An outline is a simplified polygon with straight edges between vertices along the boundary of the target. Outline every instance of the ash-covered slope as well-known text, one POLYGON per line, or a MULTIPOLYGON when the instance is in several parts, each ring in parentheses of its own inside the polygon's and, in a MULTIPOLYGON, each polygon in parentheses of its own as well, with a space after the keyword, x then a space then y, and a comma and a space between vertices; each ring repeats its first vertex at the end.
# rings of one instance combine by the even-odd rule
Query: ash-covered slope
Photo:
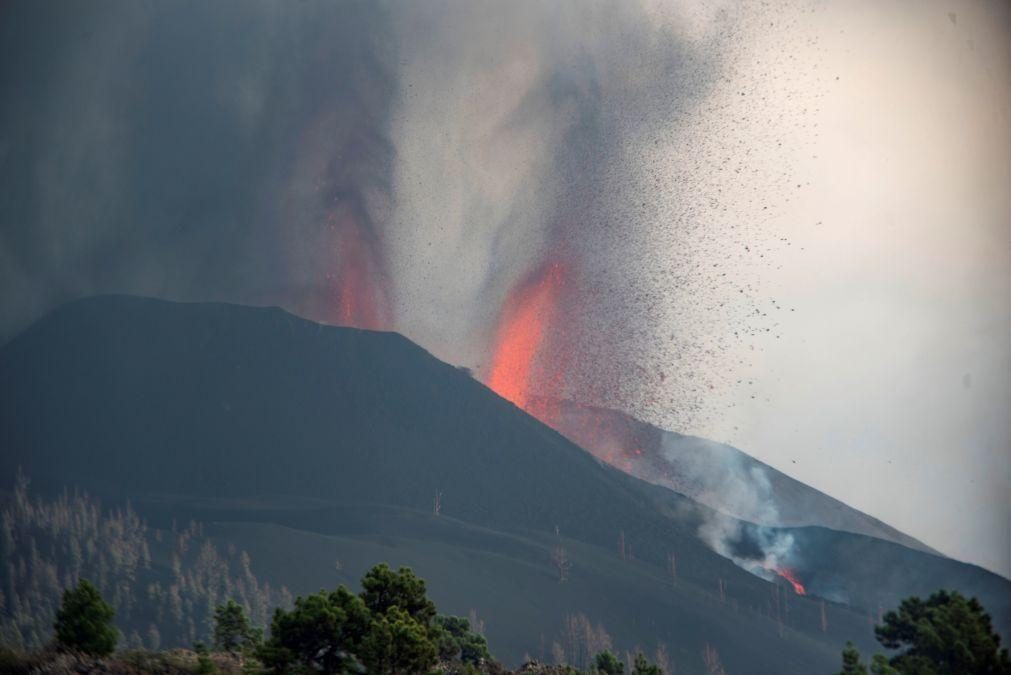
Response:
POLYGON ((551 426, 599 458, 639 478, 674 490, 710 507, 744 520, 773 527, 819 526, 889 540, 911 548, 937 554, 935 550, 916 539, 765 464, 732 446, 661 429, 616 410, 581 405, 568 401, 550 401, 539 406, 551 414, 551 426))
POLYGON ((500 656, 514 663, 525 654, 550 658, 553 641, 566 642, 566 617, 582 615, 605 625, 619 648, 665 644, 681 673, 704 672, 701 655, 706 645, 716 647, 729 673, 826 673, 837 665, 839 648, 848 638, 869 647, 871 602, 946 585, 979 595, 1006 630, 1009 583, 980 569, 875 539, 814 528, 793 532, 805 560, 814 561, 828 577, 816 581, 849 605, 796 595, 785 581, 766 582, 713 552, 697 535, 714 512, 670 490, 646 483, 609 467, 472 379, 399 335, 321 326, 276 310, 216 304, 178 304, 132 297, 101 297, 66 305, 0 349, 1 474, 11 476, 20 465, 43 491, 79 485, 108 500, 128 499, 157 526, 198 517, 216 537, 251 551, 257 575, 302 593, 353 580, 378 559, 416 567, 444 611, 466 614, 472 607, 485 619, 488 638, 500 656), (551 558, 561 549, 572 564, 567 581, 561 583, 551 558), (901 561, 905 574, 884 574, 901 561))
POLYGON ((76 483, 104 495, 167 493, 233 498, 281 494, 358 503, 377 502, 430 510, 435 491, 443 491, 447 512, 487 525, 548 531, 563 522, 592 532, 591 522, 611 524, 608 543, 617 535, 622 513, 634 514, 648 503, 635 481, 599 464, 592 456, 498 397, 476 381, 397 334, 329 327, 302 320, 278 310, 215 304, 180 304, 130 297, 110 296, 72 302, 3 348, 0 365, 5 391, 0 417, 5 436, 4 471, 12 471, 20 464, 40 488, 76 483))

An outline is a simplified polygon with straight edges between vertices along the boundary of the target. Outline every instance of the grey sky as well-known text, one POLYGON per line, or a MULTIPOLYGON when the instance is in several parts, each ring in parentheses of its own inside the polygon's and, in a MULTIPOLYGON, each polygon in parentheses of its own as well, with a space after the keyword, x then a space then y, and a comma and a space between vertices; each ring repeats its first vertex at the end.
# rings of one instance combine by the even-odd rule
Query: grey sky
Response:
POLYGON ((978 3, 860 3, 829 4, 805 20, 803 30, 819 42, 798 49, 799 69, 815 64, 833 84, 822 97, 801 97, 802 104, 817 108, 817 130, 787 148, 788 159, 804 186, 768 226, 790 238, 794 252, 774 258, 778 265, 762 274, 765 292, 790 312, 781 312, 781 339, 766 339, 744 373, 755 382, 751 390, 731 393, 734 412, 700 427, 699 432, 731 441, 801 479, 953 555, 1011 575, 1011 233, 1011 24, 1007 5, 978 3))

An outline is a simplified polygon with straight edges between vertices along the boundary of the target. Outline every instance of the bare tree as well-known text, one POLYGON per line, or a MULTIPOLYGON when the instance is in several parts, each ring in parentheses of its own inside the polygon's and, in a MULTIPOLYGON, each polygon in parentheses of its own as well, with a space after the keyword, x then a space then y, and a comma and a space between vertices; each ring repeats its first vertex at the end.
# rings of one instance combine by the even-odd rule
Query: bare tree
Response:
POLYGON ((707 675, 725 675, 725 671, 721 663, 717 650, 706 642, 703 651, 703 661, 705 665, 707 675))
POLYGON ((780 586, 774 584, 772 591, 774 598, 775 618, 777 626, 777 630, 780 637, 783 637, 783 621, 780 597, 780 586))
POLYGON ((612 649, 612 640, 602 624, 598 624, 595 628, 584 616, 585 624, 585 641, 587 648, 587 655, 590 660, 597 654, 603 651, 612 649))
POLYGON ((559 581, 564 582, 568 580, 569 572, 571 568, 571 563, 564 548, 560 546, 556 546, 553 550, 551 556, 551 560, 559 575, 559 581))
POLYGON ((656 664, 662 671, 666 675, 673 675, 674 671, 667 646, 663 643, 659 642, 656 647, 654 660, 656 664))
POLYGON ((585 666, 585 625, 588 621, 584 615, 579 614, 577 615, 567 615, 565 621, 565 630, 566 652, 568 659, 567 663, 574 666, 579 667, 585 666))
POLYGON ((485 625, 484 620, 479 618, 476 609, 470 608, 468 618, 470 625, 472 631, 480 635, 484 635, 485 625))
POLYGON ((566 664, 566 654, 564 649, 561 644, 557 642, 553 642, 551 647, 552 659, 556 665, 562 665, 566 664))
POLYGON ((612 639, 602 624, 594 625, 585 614, 580 613, 573 615, 566 615, 563 639, 567 646, 568 664, 582 668, 589 668, 596 654, 605 650, 611 650, 613 646, 612 639))
POLYGON ((212 609, 228 594, 242 604, 255 622, 262 625, 269 620, 270 608, 279 604, 288 606, 287 589, 273 590, 254 576, 249 555, 236 546, 211 542, 197 522, 171 532, 150 529, 129 504, 118 508, 103 508, 101 503, 82 492, 66 492, 54 499, 30 498, 27 479, 22 476, 15 485, 13 498, 0 506, 0 590, 0 641, 37 648, 50 631, 63 589, 74 585, 80 577, 92 578, 101 593, 107 598, 122 622, 125 645, 159 649, 209 639, 212 609), (169 561, 168 578, 158 582, 142 572, 151 567, 151 548, 157 545, 169 561))

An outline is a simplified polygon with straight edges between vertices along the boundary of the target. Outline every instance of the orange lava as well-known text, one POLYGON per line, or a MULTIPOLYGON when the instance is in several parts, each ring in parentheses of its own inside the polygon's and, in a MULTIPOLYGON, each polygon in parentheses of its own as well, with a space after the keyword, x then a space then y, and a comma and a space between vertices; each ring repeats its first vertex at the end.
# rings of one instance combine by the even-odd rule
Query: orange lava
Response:
POLYGON ((538 269, 529 277, 512 289, 503 308, 494 344, 493 358, 486 383, 489 388, 516 405, 538 416, 537 411, 531 410, 533 381, 543 369, 538 370, 538 356, 542 349, 558 309, 559 298, 565 284, 566 268, 560 263, 550 263, 538 269))
POLYGON ((806 591, 805 587, 797 578, 795 574, 792 570, 785 568, 775 569, 773 571, 780 576, 788 581, 792 586, 797 595, 805 595, 806 591))
POLYGON ((351 221, 342 228, 340 239, 340 269, 336 283, 336 323, 340 325, 373 330, 381 330, 389 328, 389 314, 378 264, 357 225, 351 221))

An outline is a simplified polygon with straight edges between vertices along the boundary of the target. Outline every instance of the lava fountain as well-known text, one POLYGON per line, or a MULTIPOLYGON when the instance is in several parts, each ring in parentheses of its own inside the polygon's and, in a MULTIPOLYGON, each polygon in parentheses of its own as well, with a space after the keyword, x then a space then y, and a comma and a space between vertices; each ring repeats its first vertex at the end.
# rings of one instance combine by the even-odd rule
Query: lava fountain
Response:
POLYGON ((335 323, 340 325, 373 330, 381 330, 390 328, 390 313, 379 264, 373 249, 365 239, 361 228, 353 218, 347 218, 340 230, 339 240, 340 250, 340 266, 335 285, 336 294, 335 323))
POLYGON ((564 292, 569 272, 567 266, 558 262, 550 262, 541 266, 515 286, 509 293, 502 309, 494 342, 492 362, 486 380, 487 386, 504 398, 530 413, 543 419, 548 413, 537 403, 544 399, 534 398, 535 388, 538 395, 560 393, 564 369, 559 364, 552 364, 553 372, 548 370, 548 358, 544 354, 546 343, 553 331, 552 324, 557 318, 561 297, 564 292), (545 388, 555 390, 546 393, 545 388))

